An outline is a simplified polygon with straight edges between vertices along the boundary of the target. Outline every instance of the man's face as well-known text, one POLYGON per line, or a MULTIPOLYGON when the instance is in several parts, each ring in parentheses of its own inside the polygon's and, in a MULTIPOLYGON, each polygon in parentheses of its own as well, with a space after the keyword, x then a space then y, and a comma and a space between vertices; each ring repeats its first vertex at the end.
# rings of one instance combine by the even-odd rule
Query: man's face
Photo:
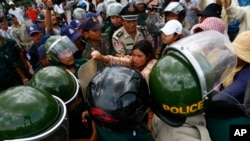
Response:
POLYGON ((123 20, 122 23, 125 29, 128 33, 132 33, 136 32, 136 28, 138 23, 137 24, 137 20, 128 20, 130 21, 126 20, 123 20))
POLYGON ((4 22, 0 22, 0 27, 1 29, 5 29, 8 28, 7 24, 4 22))
POLYGON ((32 36, 30 36, 32 40, 33 40, 35 44, 39 44, 41 39, 43 35, 41 32, 36 32, 32 34, 30 35, 32 36))
POLYGON ((175 20, 179 20, 179 16, 173 13, 168 12, 170 13, 165 14, 165 22, 167 22, 167 21, 175 19, 175 20))

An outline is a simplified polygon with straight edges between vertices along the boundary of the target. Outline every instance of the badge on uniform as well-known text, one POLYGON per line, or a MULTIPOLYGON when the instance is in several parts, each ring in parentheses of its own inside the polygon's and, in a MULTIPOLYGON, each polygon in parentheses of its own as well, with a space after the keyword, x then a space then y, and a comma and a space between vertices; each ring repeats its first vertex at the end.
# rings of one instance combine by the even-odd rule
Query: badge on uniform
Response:
POLYGON ((116 47, 120 45, 121 44, 117 41, 115 42, 114 43, 114 47, 116 47))

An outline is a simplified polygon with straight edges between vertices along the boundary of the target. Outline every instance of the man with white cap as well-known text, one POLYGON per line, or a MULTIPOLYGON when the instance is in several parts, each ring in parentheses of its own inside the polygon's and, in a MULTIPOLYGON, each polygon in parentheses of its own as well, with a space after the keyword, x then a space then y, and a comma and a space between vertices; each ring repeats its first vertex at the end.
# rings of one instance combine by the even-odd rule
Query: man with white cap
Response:
POLYGON ((25 23, 24 17, 24 13, 22 9, 16 7, 14 3, 15 2, 10 1, 9 4, 11 8, 9 9, 8 14, 12 14, 16 16, 14 17, 18 17, 17 18, 20 23, 21 25, 21 23, 25 23))
POLYGON ((124 6, 120 13, 120 14, 122 18, 122 22, 123 26, 117 30, 116 31, 113 35, 112 38, 112 43, 117 54, 118 55, 131 55, 133 46, 135 42, 145 39, 151 41, 149 42, 153 43, 153 39, 149 33, 145 29, 141 29, 137 27, 138 23, 137 21, 138 17, 138 10, 136 6, 131 3, 129 3, 125 6, 124 6))

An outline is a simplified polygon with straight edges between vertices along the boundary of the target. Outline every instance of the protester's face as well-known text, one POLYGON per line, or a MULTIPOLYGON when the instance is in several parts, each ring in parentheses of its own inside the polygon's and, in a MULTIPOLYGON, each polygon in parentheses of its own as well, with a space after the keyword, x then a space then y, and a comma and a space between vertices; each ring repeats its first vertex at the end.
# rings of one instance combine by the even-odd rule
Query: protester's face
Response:
POLYGON ((140 70, 142 70, 146 64, 147 62, 147 58, 145 54, 141 51, 138 49, 134 49, 132 53, 132 66, 140 70))
POLYGON ((40 28, 45 29, 46 25, 45 26, 45 21, 40 21, 36 23, 38 24, 40 28))
POLYGON ((163 33, 161 35, 162 41, 164 44, 169 45, 176 41, 178 39, 178 35, 173 34, 169 35, 167 35, 163 33))
POLYGON ((3 29, 7 29, 8 27, 6 23, 4 22, 0 22, 0 28, 3 29))
POLYGON ((31 34, 31 36, 30 36, 33 42, 34 40, 34 43, 39 44, 41 39, 43 35, 41 32, 38 32, 31 34))
POLYGON ((113 26, 116 27, 121 27, 122 25, 122 18, 119 16, 110 16, 110 20, 113 26))
POLYGON ((70 65, 74 64, 74 60, 73 53, 70 48, 68 48, 66 49, 57 55, 57 56, 61 63, 68 66, 69 65, 70 65))
POLYGON ((136 32, 137 22, 137 20, 130 20, 132 21, 123 20, 122 23, 125 29, 128 33, 132 33, 136 32))
POLYGON ((13 26, 14 25, 20 24, 19 23, 17 19, 18 18, 13 18, 15 19, 11 19, 10 22, 13 26))
POLYGON ((54 12, 52 12, 51 15, 52 19, 52 23, 55 24, 57 24, 57 20, 56 16, 54 12))

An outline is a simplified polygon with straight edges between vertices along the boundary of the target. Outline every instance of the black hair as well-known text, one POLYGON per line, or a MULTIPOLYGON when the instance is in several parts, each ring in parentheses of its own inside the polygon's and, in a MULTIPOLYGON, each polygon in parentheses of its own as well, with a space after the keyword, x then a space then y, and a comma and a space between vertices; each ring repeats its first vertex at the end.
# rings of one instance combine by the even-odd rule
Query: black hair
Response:
POLYGON ((133 50, 138 49, 145 54, 145 55, 148 59, 147 62, 150 61, 150 60, 155 58, 155 53, 154 49, 152 45, 149 41, 145 40, 141 40, 139 41, 138 41, 134 44, 133 49, 133 50))

